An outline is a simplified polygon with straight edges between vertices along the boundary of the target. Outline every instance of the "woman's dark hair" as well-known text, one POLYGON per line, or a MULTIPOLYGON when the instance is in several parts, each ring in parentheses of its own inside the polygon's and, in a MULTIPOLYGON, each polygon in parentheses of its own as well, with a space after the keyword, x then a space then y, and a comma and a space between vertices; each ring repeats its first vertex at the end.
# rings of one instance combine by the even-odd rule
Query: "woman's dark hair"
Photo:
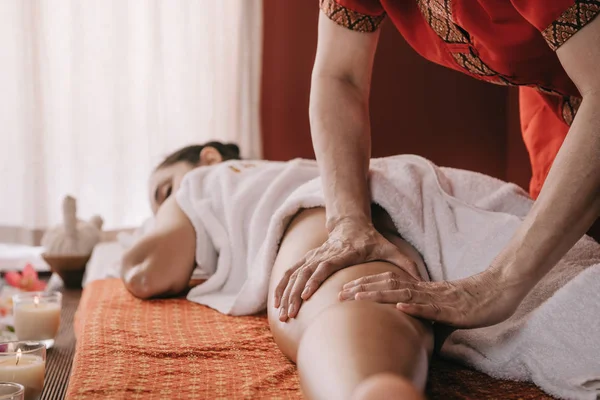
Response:
POLYGON ((226 144, 216 141, 210 142, 201 145, 191 145, 176 151, 168 156, 158 165, 156 169, 167 167, 182 161, 186 162, 193 165, 197 165, 200 160, 200 152, 206 147, 213 147, 221 154, 223 161, 240 159, 240 151, 238 146, 232 143, 226 144))

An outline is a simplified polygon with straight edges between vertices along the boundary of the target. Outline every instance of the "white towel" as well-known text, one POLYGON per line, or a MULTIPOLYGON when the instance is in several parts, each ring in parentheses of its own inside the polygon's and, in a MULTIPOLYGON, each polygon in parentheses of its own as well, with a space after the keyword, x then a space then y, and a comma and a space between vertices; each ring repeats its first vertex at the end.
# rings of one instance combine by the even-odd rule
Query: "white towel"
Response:
MULTIPOLYGON (((176 196, 177 202, 193 224, 196 235, 196 256, 197 268, 204 271, 209 280, 189 291, 188 299, 211 307, 223 313, 235 315, 251 314, 263 310, 268 282, 268 273, 264 266, 259 268, 267 273, 259 284, 260 290, 242 291, 243 287, 254 281, 256 257, 264 242, 271 217, 295 189, 318 176, 318 168, 314 162, 305 160, 294 160, 289 162, 230 161, 210 167, 201 167, 187 174, 176 196)), ((276 252, 277 243, 271 243, 276 252)))
MULTIPOLYGON (((565 398, 596 400, 600 392, 600 246, 587 236, 581 240, 526 298, 511 319, 492 327, 455 332, 444 345, 442 353, 494 376, 507 379, 532 381, 551 394, 565 398)), ((240 162, 200 170, 190 175, 176 198, 202 235, 210 238, 219 255, 215 273, 209 281, 189 292, 189 299, 233 315, 251 314, 265 309, 270 273, 281 237, 288 222, 299 209, 324 205, 320 179, 307 180, 318 173, 313 162, 295 161, 288 164, 262 163, 246 178, 240 162), (231 167, 243 171, 237 174, 228 172, 231 167)), ((460 279, 483 271, 509 240, 533 203, 519 187, 477 173, 437 167, 421 157, 406 155, 371 161, 371 189, 373 201, 383 207, 391 216, 401 235, 418 249, 424 257, 430 277, 435 281, 460 279)), ((210 249, 206 240, 197 247, 210 249)), ((202 265, 204 254, 198 254, 198 263, 202 265)))

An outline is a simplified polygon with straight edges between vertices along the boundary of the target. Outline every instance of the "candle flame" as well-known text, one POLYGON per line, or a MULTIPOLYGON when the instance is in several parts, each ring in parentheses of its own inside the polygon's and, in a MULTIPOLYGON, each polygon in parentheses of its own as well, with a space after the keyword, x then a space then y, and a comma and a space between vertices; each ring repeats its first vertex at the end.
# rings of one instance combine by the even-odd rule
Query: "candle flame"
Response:
POLYGON ((22 356, 22 353, 21 349, 18 349, 16 355, 16 364, 17 366, 22 356))
POLYGON ((39 296, 34 296, 34 297, 33 301, 35 306, 37 307, 39 304, 39 296))

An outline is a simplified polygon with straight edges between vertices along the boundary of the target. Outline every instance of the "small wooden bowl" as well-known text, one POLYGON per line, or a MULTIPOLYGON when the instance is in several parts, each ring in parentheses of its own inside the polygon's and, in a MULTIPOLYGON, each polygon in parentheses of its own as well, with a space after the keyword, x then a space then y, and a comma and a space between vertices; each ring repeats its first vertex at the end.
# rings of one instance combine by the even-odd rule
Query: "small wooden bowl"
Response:
POLYGON ((80 256, 55 256, 44 253, 43 252, 42 257, 50 267, 51 271, 59 275, 63 281, 65 288, 81 288, 83 277, 87 263, 92 255, 80 256))

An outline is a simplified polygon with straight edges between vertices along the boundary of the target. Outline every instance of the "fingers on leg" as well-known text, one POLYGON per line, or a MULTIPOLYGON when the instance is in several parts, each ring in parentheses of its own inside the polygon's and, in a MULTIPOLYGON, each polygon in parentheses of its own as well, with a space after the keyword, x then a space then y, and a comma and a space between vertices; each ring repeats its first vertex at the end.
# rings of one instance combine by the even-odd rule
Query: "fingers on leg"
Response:
POLYGON ((305 287, 301 295, 302 299, 308 300, 321 285, 331 274, 330 269, 332 265, 328 262, 321 262, 317 267, 314 272, 306 283, 305 287))
POLYGON ((365 276, 344 284, 343 289, 349 289, 353 288, 357 286, 375 283, 393 279, 396 279, 396 275, 393 272, 390 271, 379 274, 365 276))
POLYGON ((312 274, 310 266, 302 266, 297 272, 297 276, 292 287, 290 292, 288 301, 289 307, 287 313, 290 319, 296 317, 302 301, 301 295, 305 289, 306 283, 310 279, 312 274))
POLYGON ((292 275, 295 271, 295 269, 291 269, 287 270, 277 285, 274 292, 274 307, 279 308, 281 304, 281 300, 292 275))

